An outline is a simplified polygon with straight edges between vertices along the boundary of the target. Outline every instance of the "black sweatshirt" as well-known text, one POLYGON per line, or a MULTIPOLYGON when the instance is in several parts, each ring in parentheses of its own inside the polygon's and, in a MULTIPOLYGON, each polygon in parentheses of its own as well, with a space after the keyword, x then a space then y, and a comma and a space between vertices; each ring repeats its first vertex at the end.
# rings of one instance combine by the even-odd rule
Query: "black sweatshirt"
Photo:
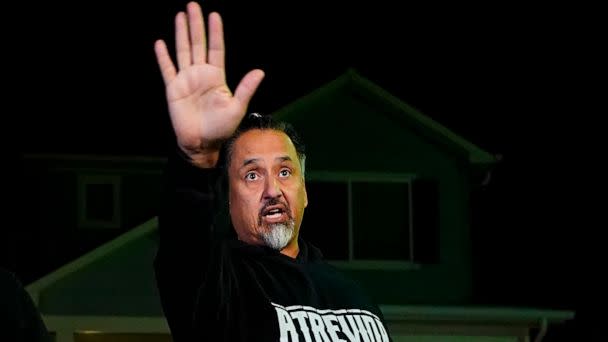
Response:
POLYGON ((159 216, 160 243, 154 264, 161 303, 175 342, 198 341, 352 341, 370 342, 390 340, 380 310, 355 283, 345 277, 336 269, 324 261, 319 250, 305 241, 299 240, 299 255, 293 259, 267 247, 249 245, 237 240, 234 231, 229 224, 225 186, 220 169, 197 169, 178 154, 169 158, 163 203, 159 216))

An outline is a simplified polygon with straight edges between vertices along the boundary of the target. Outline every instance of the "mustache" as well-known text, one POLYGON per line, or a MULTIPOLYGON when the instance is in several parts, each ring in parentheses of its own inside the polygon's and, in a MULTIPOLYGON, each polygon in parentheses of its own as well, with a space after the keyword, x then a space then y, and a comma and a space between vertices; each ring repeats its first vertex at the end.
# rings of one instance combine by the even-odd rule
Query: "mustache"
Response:
POLYGON ((285 202, 282 201, 275 197, 268 199, 263 205, 259 212, 258 218, 259 220, 260 225, 261 225, 263 214, 268 208, 269 207, 278 205, 283 206, 284 211, 290 219, 293 219, 291 213, 289 205, 285 202))

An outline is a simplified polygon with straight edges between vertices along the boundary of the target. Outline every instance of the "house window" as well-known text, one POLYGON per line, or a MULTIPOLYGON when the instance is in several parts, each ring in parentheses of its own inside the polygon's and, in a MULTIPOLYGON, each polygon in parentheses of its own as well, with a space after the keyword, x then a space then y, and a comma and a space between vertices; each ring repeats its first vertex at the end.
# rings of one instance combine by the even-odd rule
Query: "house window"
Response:
POLYGON ((116 175, 82 175, 78 177, 78 216, 79 226, 83 228, 120 228, 120 176, 116 175))
POLYGON ((302 224, 301 235, 320 248, 326 258, 330 260, 364 263, 385 262, 432 263, 438 261, 439 228, 438 223, 438 195, 436 182, 423 180, 411 175, 312 173, 311 173, 308 173, 306 184, 309 202, 302 224))
POLYGON ((330 260, 350 260, 349 245, 349 226, 348 183, 344 182, 326 181, 307 181, 306 186, 308 199, 308 205, 305 212, 301 227, 300 234, 305 238, 321 249, 324 257, 330 260))
POLYGON ((378 259, 383 260, 412 260, 411 251, 411 238, 412 228, 410 222, 410 199, 409 182, 391 182, 351 181, 352 220, 353 232, 353 259, 358 260, 378 259))

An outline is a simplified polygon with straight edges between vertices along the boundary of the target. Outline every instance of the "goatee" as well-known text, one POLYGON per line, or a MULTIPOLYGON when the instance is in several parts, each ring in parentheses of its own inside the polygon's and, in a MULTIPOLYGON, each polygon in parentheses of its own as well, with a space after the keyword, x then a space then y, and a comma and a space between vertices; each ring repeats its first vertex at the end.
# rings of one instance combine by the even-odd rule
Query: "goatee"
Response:
POLYGON ((265 230, 263 231, 261 235, 265 245, 275 250, 279 251, 286 247, 293 237, 295 224, 294 220, 292 219, 285 222, 269 224, 265 230))

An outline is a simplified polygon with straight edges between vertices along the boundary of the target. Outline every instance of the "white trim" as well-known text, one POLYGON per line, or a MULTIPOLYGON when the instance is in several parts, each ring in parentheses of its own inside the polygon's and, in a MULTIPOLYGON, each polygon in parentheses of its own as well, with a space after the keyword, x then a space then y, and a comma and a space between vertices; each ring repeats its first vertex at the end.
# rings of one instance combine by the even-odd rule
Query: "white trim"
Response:
POLYGON ((464 340, 453 338, 457 336, 464 337, 468 341, 486 341, 488 340, 474 337, 488 337, 495 341, 497 337, 514 337, 508 341, 528 342, 532 329, 547 329, 548 325, 557 325, 574 318, 574 312, 563 310, 546 310, 531 308, 497 307, 464 307, 430 306, 379 305, 394 340, 399 341, 422 341, 449 340, 444 338, 450 336, 455 342, 464 340))
POLYGON ((567 310, 554 310, 531 308, 524 307, 520 308, 512 307, 477 307, 455 306, 414 306, 400 305, 380 304, 379 306, 385 318, 389 320, 417 321, 440 321, 445 322, 449 321, 454 322, 458 321, 463 322, 486 322, 503 323, 526 322, 532 324, 540 324, 544 318, 549 323, 560 323, 574 318, 574 312, 567 310))
POLYGON ((351 261, 333 260, 328 260, 329 263, 337 267, 342 269, 357 270, 393 270, 400 271, 419 270, 422 265, 407 261, 387 260, 358 260, 356 259, 351 261))
POLYGON ((164 317, 134 317, 112 316, 67 316, 43 315, 43 319, 48 331, 55 334, 55 342, 74 342, 76 334, 82 334, 119 333, 143 333, 170 334, 170 330, 164 317))
POLYGON ((413 218, 414 214, 413 207, 413 182, 409 182, 408 185, 408 223, 409 245, 409 260, 413 262, 417 261, 413 258, 415 257, 414 250, 415 247, 414 242, 414 222, 413 218))
POLYGON ((416 174, 410 173, 394 173, 386 172, 382 173, 378 172, 361 172, 337 171, 309 170, 311 171, 307 171, 306 180, 318 181, 319 182, 327 181, 329 182, 334 181, 345 182, 349 181, 362 182, 379 182, 383 183, 398 182, 398 183, 409 182, 417 178, 416 174))
MULTIPOLYGON (((544 310, 531 308, 467 307, 415 306, 387 305, 380 305, 381 310, 393 337, 436 336, 510 336, 519 337, 526 341, 531 328, 537 328, 544 324, 559 324, 574 318, 574 312, 562 310, 544 310)), ((85 334, 120 333, 145 333, 170 335, 170 330, 164 317, 89 316, 67 316, 43 315, 43 319, 48 330, 55 335, 56 342, 74 342, 74 338, 78 333, 85 334)))
POLYGON ((353 217, 353 212, 352 189, 352 183, 349 179, 347 182, 347 193, 348 227, 348 261, 350 262, 354 261, 354 240, 353 217))

